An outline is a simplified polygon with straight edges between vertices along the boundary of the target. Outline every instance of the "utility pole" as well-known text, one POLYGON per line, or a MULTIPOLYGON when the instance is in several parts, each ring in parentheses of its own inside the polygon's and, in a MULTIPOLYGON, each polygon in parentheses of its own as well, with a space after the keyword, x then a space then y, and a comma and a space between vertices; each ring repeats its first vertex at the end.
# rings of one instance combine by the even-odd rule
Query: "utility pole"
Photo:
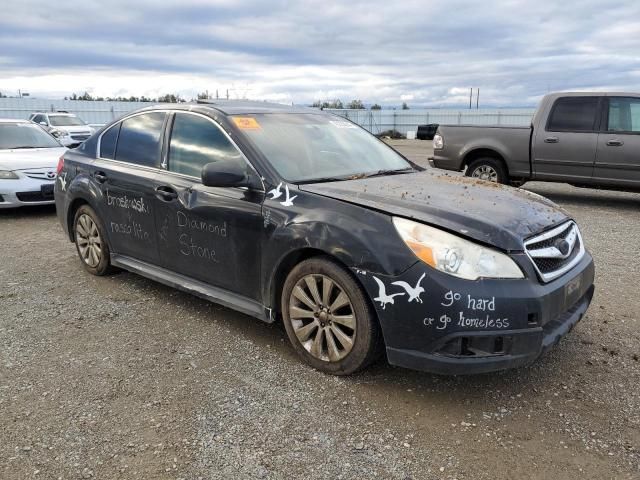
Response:
POLYGON ((477 92, 476 105, 476 109, 479 109, 479 94, 480 90, 478 87, 477 92))
POLYGON ((471 87, 470 92, 469 105, 469 109, 473 108, 472 107, 472 101, 473 91, 473 87, 471 87))
POLYGON ((219 99, 218 89, 216 89, 216 99, 219 99))
POLYGON ((228 101, 229 97, 229 91, 227 88, 226 93, 226 98, 228 101))

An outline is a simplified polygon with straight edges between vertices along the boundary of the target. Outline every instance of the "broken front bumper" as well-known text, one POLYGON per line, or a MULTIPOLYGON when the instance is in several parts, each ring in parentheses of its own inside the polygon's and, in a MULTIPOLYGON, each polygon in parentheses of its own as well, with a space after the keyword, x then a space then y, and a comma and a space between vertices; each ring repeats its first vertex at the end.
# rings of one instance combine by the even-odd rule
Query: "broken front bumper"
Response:
POLYGON ((554 345, 578 323, 587 310, 593 296, 594 265, 591 257, 587 252, 580 263, 568 273, 547 284, 541 284, 525 254, 512 256, 523 269, 527 278, 519 280, 489 280, 467 281, 433 270, 420 262, 398 277, 384 277, 361 271, 355 271, 374 302, 385 340, 388 362, 394 365, 441 374, 473 374, 513 368, 531 363, 554 345), (420 285, 424 290, 419 297, 413 296, 396 282, 401 282, 414 287, 423 273, 427 273, 420 285), (385 294, 389 296, 404 292, 385 304, 374 299, 381 297, 379 283, 372 277, 377 277, 385 286, 385 294))

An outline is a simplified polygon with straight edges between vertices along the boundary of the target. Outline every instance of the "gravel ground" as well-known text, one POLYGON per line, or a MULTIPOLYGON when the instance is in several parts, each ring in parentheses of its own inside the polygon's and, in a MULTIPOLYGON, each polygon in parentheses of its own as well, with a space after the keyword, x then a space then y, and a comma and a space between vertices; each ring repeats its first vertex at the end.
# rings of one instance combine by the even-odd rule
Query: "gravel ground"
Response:
MULTIPOLYGON (((0 213, 0 479, 152 478, 165 479, 271 478, 498 479, 638 478, 640 474, 640 331, 638 322, 640 273, 636 262, 640 249, 640 194, 604 192, 549 184, 532 183, 525 186, 558 202, 577 218, 597 266, 596 297, 585 319, 551 352, 531 367, 497 374, 468 377, 443 377, 394 368, 381 361, 363 374, 347 378, 324 376, 298 362, 282 330, 128 273, 99 278, 84 273, 72 245, 64 237, 51 207, 0 213)), ((428 155, 429 142, 393 142, 397 148, 423 164, 428 155)))

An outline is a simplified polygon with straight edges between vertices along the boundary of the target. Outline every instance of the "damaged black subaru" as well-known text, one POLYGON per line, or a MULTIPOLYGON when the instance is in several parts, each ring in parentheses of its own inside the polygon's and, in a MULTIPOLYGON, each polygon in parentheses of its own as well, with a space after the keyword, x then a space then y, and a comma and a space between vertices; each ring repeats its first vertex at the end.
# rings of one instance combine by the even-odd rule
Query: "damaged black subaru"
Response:
POLYGON ((442 374, 467 374, 493 371, 529 364, 560 340, 585 314, 594 293, 594 266, 575 221, 550 201, 523 190, 424 170, 355 124, 325 112, 265 103, 229 102, 151 107, 131 113, 107 126, 60 159, 54 195, 59 219, 88 273, 104 275, 119 267, 270 322, 281 319, 294 349, 305 362, 326 373, 349 374, 365 367, 385 352, 390 364, 442 374))

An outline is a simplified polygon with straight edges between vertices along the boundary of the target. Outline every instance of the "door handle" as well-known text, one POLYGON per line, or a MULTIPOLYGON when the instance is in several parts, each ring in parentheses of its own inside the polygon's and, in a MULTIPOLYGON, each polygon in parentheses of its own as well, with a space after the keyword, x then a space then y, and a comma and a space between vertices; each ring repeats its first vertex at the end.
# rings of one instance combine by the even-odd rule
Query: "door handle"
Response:
POLYGON ((543 141, 546 143, 559 143, 559 138, 557 137, 548 137, 543 141))
POLYGON ((96 171, 98 172, 94 172, 93 176, 96 181, 101 184, 105 182, 107 179, 107 177, 105 173, 101 171, 96 171))
POLYGON ((155 189, 156 195, 159 198, 164 201, 171 201, 177 198, 178 196, 177 192, 173 188, 166 186, 160 186, 155 189))
POLYGON ((609 146, 623 146, 624 144, 625 143, 621 140, 615 139, 614 140, 610 140, 606 142, 606 145, 609 146))

